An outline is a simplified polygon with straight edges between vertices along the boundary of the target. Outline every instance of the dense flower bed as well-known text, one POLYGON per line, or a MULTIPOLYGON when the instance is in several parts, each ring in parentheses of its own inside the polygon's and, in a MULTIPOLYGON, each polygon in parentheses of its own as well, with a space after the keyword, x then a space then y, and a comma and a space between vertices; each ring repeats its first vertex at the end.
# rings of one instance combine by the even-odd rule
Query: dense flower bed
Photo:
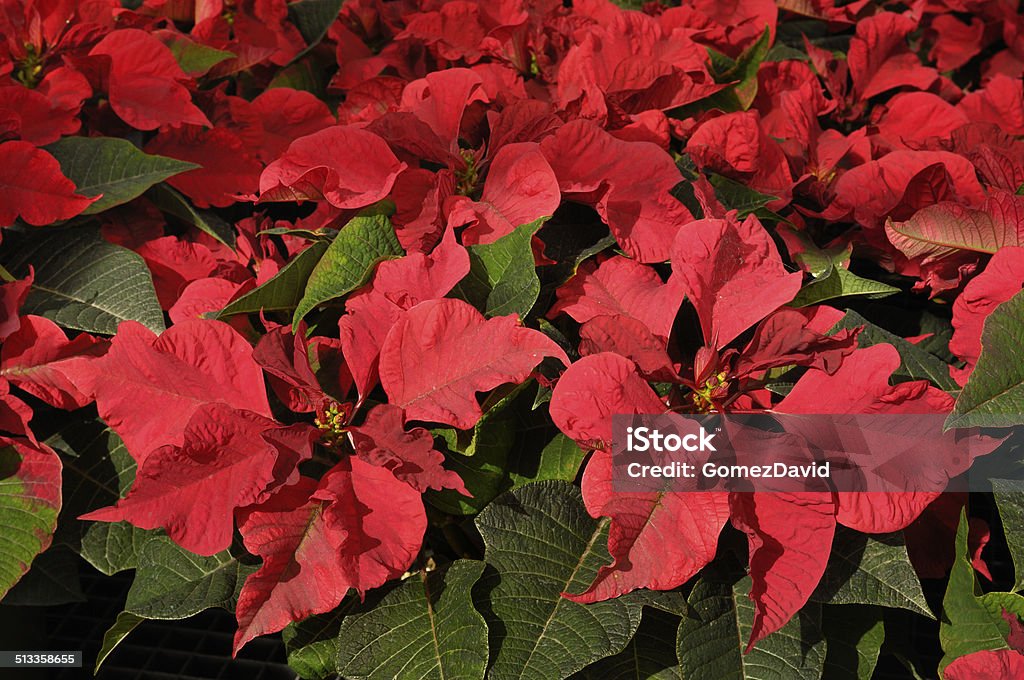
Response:
MULTIPOLYGON (((947 679, 1024 677, 1024 500, 1010 481, 993 481, 994 494, 800 492, 619 493, 612 487, 611 414, 741 412, 950 414, 949 424, 1009 427, 1024 421, 1024 19, 1015 2, 960 0, 882 3, 805 0, 612 4, 606 0, 135 0, 0 0, 0 406, 0 588, 5 604, 55 604, 69 595, 52 587, 53 574, 75 574, 82 559, 105 574, 136 570, 124 612, 104 641, 99 664, 136 624, 225 606, 238 616, 234 653, 255 637, 283 632, 292 666, 305 678, 807 677, 870 678, 878 663, 947 679)), ((996 429, 986 458, 1014 459, 1018 439, 996 429)), ((950 479, 967 472, 971 459, 945 464, 950 479)))

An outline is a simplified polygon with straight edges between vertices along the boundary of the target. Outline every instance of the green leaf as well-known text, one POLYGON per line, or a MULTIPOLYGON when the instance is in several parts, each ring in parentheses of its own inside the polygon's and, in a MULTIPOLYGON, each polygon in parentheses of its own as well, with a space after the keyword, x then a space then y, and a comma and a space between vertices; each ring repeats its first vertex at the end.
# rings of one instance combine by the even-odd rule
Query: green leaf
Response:
POLYGON ((113 138, 68 136, 44 148, 59 161, 63 173, 75 183, 78 193, 88 197, 103 196, 85 210, 83 214, 94 214, 131 201, 153 186, 175 175, 200 167, 195 164, 162 156, 148 155, 126 140, 113 138))
POLYGON ((167 184, 158 184, 147 192, 147 196, 162 211, 193 225, 230 248, 234 248, 235 240, 235 233, 232 225, 225 221, 212 211, 200 210, 194 207, 188 199, 167 184))
POLYGON ((712 173, 708 179, 714 188, 716 196, 725 207, 730 210, 737 210, 740 219, 764 209, 767 204, 777 199, 777 197, 759 192, 739 182, 719 174, 712 173))
POLYGON ((97 656, 94 673, 98 673, 102 665, 118 645, 140 624, 146 619, 126 612, 121 612, 112 627, 106 631, 101 648, 97 656))
POLYGON ((256 570, 255 566, 242 564, 227 551, 209 557, 197 555, 183 549, 165 536, 154 536, 144 544, 140 553, 135 578, 127 596, 125 611, 147 619, 162 619, 175 620, 189 617, 209 608, 218 607, 234 611, 238 593, 247 576, 256 570))
POLYGON ((550 480, 574 481, 587 452, 582 449, 570 438, 559 431, 544 447, 536 458, 536 448, 524 446, 515 447, 509 461, 509 474, 515 489, 535 481, 550 480))
POLYGON ((729 91, 735 99, 738 108, 745 110, 749 109, 757 95, 758 89, 758 71, 770 48, 771 42, 770 27, 766 27, 757 41, 745 49, 737 58, 733 66, 721 76, 720 81, 738 81, 729 91))
POLYGON ((323 39, 330 27, 337 18, 344 0, 299 0, 288 5, 289 17, 298 29, 306 43, 307 47, 292 59, 292 63, 303 57, 323 39))
POLYGON ((806 62, 811 61, 806 52, 800 50, 782 43, 777 43, 770 48, 766 54, 764 60, 766 62, 777 62, 795 60, 806 62))
POLYGON ((978 597, 981 604, 995 617, 1001 617, 1004 610, 1014 614, 1019 617, 1024 617, 1024 597, 1015 593, 1001 592, 990 592, 978 597))
POLYGON ((533 236, 549 218, 545 217, 520 227, 491 244, 470 246, 468 250, 470 261, 470 270, 466 276, 453 290, 454 296, 466 301, 484 312, 487 317, 506 315, 516 313, 521 318, 525 318, 536 302, 541 288, 535 265, 531 242, 533 236))
POLYGON ((654 608, 645 608, 639 628, 627 647, 619 653, 592 664, 579 673, 571 676, 571 680, 684 680, 675 649, 674 641, 680 622, 680 617, 654 608))
POLYGON ((947 420, 946 427, 1005 427, 1024 423, 1024 344, 1020 341, 1024 335, 1024 291, 995 308, 985 321, 981 339, 982 351, 970 378, 958 397, 952 413, 947 420))
POLYGON ((487 570, 474 589, 474 601, 488 623, 491 654, 488 680, 525 679, 547 680, 567 676, 604 657, 615 654, 624 649, 639 624, 641 607, 615 599, 588 605, 578 604, 561 596, 563 592, 582 592, 593 581, 600 566, 611 561, 607 549, 608 520, 595 521, 585 510, 579 490, 567 482, 548 481, 531 484, 498 497, 476 518, 476 525, 484 541, 487 570))
POLYGON ((302 318, 317 305, 342 296, 361 286, 368 280, 377 264, 387 259, 400 257, 403 252, 388 217, 381 215, 369 215, 355 217, 340 231, 309 275, 304 294, 295 311, 293 318, 293 327, 297 327, 302 318))
POLYGON ((994 496, 1003 528, 1008 549, 1013 562, 1015 575, 1013 591, 1019 591, 1024 589, 1024 492, 1020 481, 993 479, 991 481, 994 496))
POLYGON ((837 526, 829 561, 821 581, 811 596, 811 600, 827 604, 867 604, 906 609, 934 619, 921 588, 920 582, 910 562, 901 533, 866 535, 841 526, 837 526))
POLYGON ((284 68, 278 70, 265 89, 270 89, 284 87, 309 92, 321 98, 325 96, 328 70, 325 65, 313 55, 306 58, 301 59, 284 68))
POLYGON ((282 638, 285 645, 289 667, 305 680, 326 680, 337 676, 338 658, 338 631, 344 616, 343 612, 345 604, 330 614, 313 616, 291 624, 282 631, 282 638))
POLYGON ((471 495, 467 497, 452 490, 428 491, 427 498, 431 504, 449 514, 466 515, 478 513, 499 494, 507 488, 507 458, 516 437, 515 420, 508 408, 516 396, 523 392, 524 384, 489 408, 470 432, 445 428, 435 431, 444 441, 449 452, 446 458, 446 467, 456 472, 460 476, 471 495))
POLYGON ((958 385, 949 375, 948 365, 937 357, 894 334, 873 324, 855 311, 847 309, 844 317, 829 332, 833 333, 843 329, 863 328, 859 336, 859 344, 861 348, 879 344, 892 344, 901 356, 901 366, 894 374, 907 379, 922 379, 929 380, 943 390, 952 391, 959 389, 958 385))
POLYGON ((57 524, 61 501, 59 490, 55 488, 59 482, 61 471, 59 458, 41 451, 25 450, 31 458, 31 465, 26 465, 23 455, 14 445, 0 447, 0 534, 3 538, 3 547, 0 551, 0 600, 20 580, 34 560, 50 543, 57 524))
POLYGON ((295 309, 301 300, 307 282, 312 272, 329 247, 324 241, 312 244, 294 257, 273 277, 258 287, 230 303, 218 313, 217 318, 221 319, 238 314, 253 313, 261 311, 279 311, 295 309))
POLYGON ((230 51, 221 50, 196 42, 184 36, 175 34, 174 38, 167 44, 182 70, 194 78, 204 75, 219 63, 238 56, 230 51))
POLYGON ((457 678, 467 680, 484 677, 488 659, 487 626, 482 616, 473 607, 470 591, 483 572, 484 563, 467 560, 459 560, 440 570, 415 574, 406 579, 367 612, 346 616, 339 631, 338 671, 343 676, 354 680, 433 679, 457 678))
POLYGON ((128 249, 107 242, 100 237, 98 230, 90 226, 70 229, 46 229, 24 234, 5 233, 3 250, 0 261, 19 278, 27 277, 30 264, 35 270, 35 280, 20 313, 40 315, 68 328, 95 333, 113 335, 122 320, 136 320, 157 333, 164 331, 163 313, 158 302, 150 273, 143 258, 128 249))
POLYGON ((126 495, 135 477, 136 464, 117 435, 97 419, 71 419, 64 423, 58 432, 47 438, 46 443, 60 455, 64 465, 64 509, 54 541, 69 546, 100 572, 108 575, 137 567, 138 551, 152 533, 123 522, 78 522, 77 517, 99 508, 110 506, 126 495))
POLYGON ((939 667, 941 672, 950 662, 961 656, 983 650, 1007 649, 1006 637, 1010 627, 1000 616, 990 611, 976 596, 977 585, 968 547, 968 521, 965 512, 962 508, 955 543, 955 556, 943 602, 943 615, 940 624, 939 638, 944 654, 939 667))
POLYGON ((531 406, 530 383, 524 383, 502 397, 488 409, 471 431, 459 431, 448 428, 434 430, 443 439, 449 451, 445 465, 460 475, 471 494, 470 498, 450 490, 427 492, 431 504, 450 514, 476 514, 500 493, 533 481, 548 479, 574 480, 585 453, 573 442, 557 431, 546 412, 536 412, 531 406))
POLYGON ((843 297, 860 296, 870 299, 876 299, 899 293, 900 289, 874 280, 863 278, 840 266, 833 266, 822 275, 804 285, 790 305, 794 307, 803 307, 843 297))
POLYGON ((885 639, 885 626, 880 611, 876 608, 868 606, 842 606, 840 607, 825 607, 823 627, 827 644, 827 652, 823 677, 836 680, 871 680, 879 657, 881 647, 885 639))
POLYGON ((714 569, 706 569, 704 575, 694 587, 689 598, 692 615, 683 618, 678 635, 678 653, 684 676, 689 680, 794 680, 798 679, 815 680, 822 678, 826 647, 820 628, 820 605, 809 604, 782 628, 758 642, 749 653, 744 654, 744 648, 750 635, 755 608, 748 595, 751 583, 748 576, 736 581, 736 569, 727 573, 714 569))

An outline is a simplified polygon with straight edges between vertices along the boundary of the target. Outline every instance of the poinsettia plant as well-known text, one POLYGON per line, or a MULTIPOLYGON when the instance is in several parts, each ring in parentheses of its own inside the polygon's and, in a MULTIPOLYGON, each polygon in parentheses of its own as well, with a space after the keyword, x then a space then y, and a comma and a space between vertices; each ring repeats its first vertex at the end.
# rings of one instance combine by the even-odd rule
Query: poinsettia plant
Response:
POLYGON ((292 668, 303 678, 867 678, 888 673, 947 678, 1020 678, 1024 664, 1024 489, 1016 479, 992 479, 992 492, 624 492, 614 484, 612 416, 623 414, 917 414, 946 417, 948 427, 990 427, 985 450, 939 463, 947 479, 977 472, 990 459, 1017 461, 1024 406, 1024 19, 1017 2, 650 1, 560 0, 0 0, 0 594, 4 605, 56 605, 75 595, 73 580, 57 592, 51 574, 135 572, 123 611, 97 646, 96 668, 146 619, 185 619, 213 606, 231 610, 238 622, 231 655, 259 636, 282 635, 292 668))

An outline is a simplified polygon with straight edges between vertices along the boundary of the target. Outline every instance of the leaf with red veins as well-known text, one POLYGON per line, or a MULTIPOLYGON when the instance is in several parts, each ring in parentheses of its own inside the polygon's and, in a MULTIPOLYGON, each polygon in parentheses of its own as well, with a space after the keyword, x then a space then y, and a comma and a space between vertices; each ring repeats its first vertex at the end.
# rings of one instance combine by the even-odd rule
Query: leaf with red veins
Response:
POLYGON ((183 84, 190 80, 178 64, 169 48, 148 32, 130 27, 110 32, 89 52, 90 56, 107 56, 110 60, 108 93, 111 107, 120 118, 138 130, 154 130, 162 126, 178 126, 184 124, 212 127, 210 121, 192 102, 190 92, 183 84))
POLYGON ((671 158, 658 145, 648 142, 633 142, 617 139, 590 121, 577 120, 564 125, 540 143, 542 151, 554 171, 564 198, 592 206, 607 224, 626 253, 643 263, 663 262, 669 259, 674 238, 693 217, 683 204, 669 193, 681 180, 680 172, 671 158))
POLYGON ((308 349, 309 344, 305 336, 306 326, 302 322, 297 333, 293 334, 290 326, 281 326, 270 330, 261 337, 254 350, 253 358, 270 376, 270 385, 281 401, 292 411, 302 413, 310 412, 316 410, 327 396, 322 389, 310 364, 308 349))
MULTIPOLYGON (((844 330, 829 336, 810 327, 816 312, 784 308, 772 314, 761 322, 754 331, 754 335, 737 360, 734 371, 736 376, 745 376, 774 367, 794 365, 815 367, 831 374, 839 368, 843 359, 857 349, 857 331, 844 330)), ((834 322, 825 327, 830 329, 834 322)))
POLYGON ((707 219, 693 222, 680 232, 675 241, 672 260, 673 272, 670 283, 676 282, 685 292, 697 311, 706 344, 720 349, 770 313, 793 299, 801 287, 802 275, 798 272, 788 273, 773 241, 756 216, 750 215, 741 224, 731 218, 727 220, 707 219))
POLYGON ((836 524, 836 504, 832 493, 822 492, 782 493, 730 493, 731 518, 734 526, 747 534, 750 554, 751 598, 755 606, 755 614, 747 651, 757 642, 785 625, 804 605, 817 586, 828 562, 836 524))
POLYGON ((0 341, 3 341, 12 334, 17 331, 20 325, 19 312, 27 297, 34 279, 34 273, 30 273, 26 278, 0 284, 0 341))
POLYGON ((146 153, 165 156, 197 164, 201 167, 175 175, 166 181, 194 201, 198 208, 229 207, 245 196, 255 193, 258 187, 263 166, 236 131, 220 127, 205 129, 192 126, 183 126, 179 128, 164 129, 145 146, 146 153))
POLYGON ((461 429, 471 428, 483 415, 475 393, 493 389, 503 384, 524 382, 545 357, 555 357, 568 366, 568 357, 556 343, 540 332, 522 327, 516 314, 487 319, 468 303, 453 299, 426 301, 409 310, 389 331, 380 351, 379 370, 381 382, 392 403, 404 408, 408 419, 442 423, 461 429))
POLYGON ((389 404, 379 404, 368 413, 363 425, 349 428, 356 454, 368 463, 388 469, 399 479, 422 493, 430 489, 453 489, 465 495, 470 496, 459 475, 443 468, 444 455, 435 449, 432 435, 425 428, 415 427, 406 431, 403 409, 389 404))
POLYGON ((559 206, 561 199, 557 178, 535 142, 507 144, 495 156, 491 162, 480 201, 473 201, 465 197, 454 197, 448 216, 448 225, 453 227, 468 225, 461 235, 463 245, 489 244, 510 233, 518 226, 531 223, 542 217, 550 217, 559 206))
POLYGON ((927 264, 965 250, 993 254, 1005 247, 1024 245, 1024 196, 1018 196, 1004 190, 992 189, 988 197, 976 210, 952 201, 925 206, 906 221, 888 221, 885 228, 889 240, 905 257, 927 264))
POLYGON ((347 364, 352 373, 361 398, 365 398, 378 381, 378 360, 381 347, 390 329, 402 316, 404 311, 422 302, 443 297, 470 271, 469 253, 457 242, 454 231, 449 228, 437 247, 429 254, 411 252, 402 258, 380 262, 370 283, 356 291, 346 301, 346 313, 339 321, 339 334, 347 364))
POLYGON ((76 194, 75 184, 62 173, 59 162, 47 152, 25 141, 9 141, 0 143, 0 226, 11 226, 18 217, 33 226, 43 226, 78 215, 100 197, 89 198, 76 194))
POLYGON ((183 430, 195 412, 204 404, 219 403, 271 417, 262 371, 253 358, 251 345, 228 324, 213 320, 191 320, 173 326, 158 337, 143 325, 130 321, 121 322, 107 355, 86 363, 75 362, 61 371, 84 393, 95 397, 100 417, 123 439, 129 453, 141 467, 149 453, 162 445, 184 445, 183 430))
POLYGON ((907 45, 907 36, 917 28, 917 22, 906 16, 890 12, 883 12, 874 16, 859 20, 856 25, 856 36, 851 39, 847 59, 855 91, 861 101, 896 87, 906 86, 921 90, 928 89, 939 76, 934 69, 922 65, 918 57, 907 45))
POLYGON ((261 505, 240 511, 238 521, 246 550, 263 558, 263 566, 247 579, 240 592, 236 611, 239 627, 234 640, 235 653, 253 638, 280 630, 292 622, 336 608, 350 588, 363 593, 403 574, 420 550, 427 521, 420 493, 385 469, 352 457, 341 461, 317 483, 303 476, 296 485, 283 488, 261 505))
POLYGON ((1024 287, 1024 247, 1006 247, 993 256, 983 271, 969 282, 954 302, 952 308, 953 313, 952 324, 954 331, 949 343, 950 351, 967 363, 962 369, 950 367, 951 376, 961 385, 965 385, 982 351, 981 338, 984 322, 994 309, 1014 296, 1024 287))
POLYGON ((280 158, 267 166, 260 178, 260 202, 281 201, 324 200, 336 208, 353 209, 365 207, 386 197, 406 165, 398 160, 383 139, 368 131, 350 126, 333 126, 293 141, 280 158))
POLYGON ((335 125, 335 118, 326 104, 311 93, 282 87, 266 90, 252 101, 253 111, 259 115, 263 123, 264 137, 258 155, 263 162, 269 163, 281 156, 293 141, 335 125))
POLYGON ((1014 649, 1003 649, 1001 650, 984 650, 965 655, 956 659, 946 667, 943 673, 944 680, 1015 680, 1024 676, 1024 655, 1014 649))
POLYGON ((556 290, 557 300, 546 315, 550 320, 563 311, 581 324, 597 317, 609 315, 630 317, 639 321, 653 334, 667 342, 677 312, 685 293, 676 281, 665 283, 653 268, 621 256, 614 256, 599 263, 591 261, 584 263, 573 277, 556 290))
POLYGON ((21 318, 21 327, 5 341, 0 351, 0 375, 27 392, 57 408, 71 410, 84 407, 93 400, 82 392, 60 369, 76 361, 89 361, 105 354, 110 344, 108 340, 94 337, 83 332, 70 341, 58 325, 46 318, 29 315, 21 318))
POLYGON ((164 528, 171 539, 187 550, 203 555, 213 555, 230 547, 234 533, 234 510, 263 502, 276 487, 298 479, 297 464, 310 458, 317 431, 306 423, 284 427, 267 417, 221 404, 208 404, 196 411, 185 428, 182 445, 166 445, 152 451, 140 467, 128 495, 113 506, 92 511, 79 519, 109 522, 126 521, 142 529, 164 528))

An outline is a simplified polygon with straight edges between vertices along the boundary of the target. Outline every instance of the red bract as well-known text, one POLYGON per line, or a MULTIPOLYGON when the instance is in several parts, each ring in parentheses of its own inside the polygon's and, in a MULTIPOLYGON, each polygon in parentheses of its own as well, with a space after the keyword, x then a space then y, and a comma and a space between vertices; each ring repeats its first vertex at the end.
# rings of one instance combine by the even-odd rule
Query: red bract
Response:
POLYGON ((466 245, 491 243, 513 231, 516 226, 533 222, 539 218, 551 216, 560 203, 561 197, 557 180, 554 173, 535 143, 507 144, 493 157, 480 201, 472 201, 465 197, 453 197, 449 205, 448 224, 454 226, 467 226, 462 235, 462 242, 466 245))
POLYGON ((234 525, 233 518, 235 509, 260 503, 270 497, 276 487, 297 480, 297 463, 309 458, 316 430, 306 424, 285 428, 270 419, 250 411, 240 411, 220 402, 202 405, 193 413, 182 434, 183 444, 162 446, 150 452, 140 466, 130 493, 115 506, 91 512, 82 518, 109 522, 125 520, 142 529, 164 528, 172 539, 187 550, 203 555, 213 555, 231 546, 234 525))
POLYGON ((441 242, 428 256, 414 251, 401 259, 383 262, 378 266, 371 282, 352 294, 346 306, 348 313, 339 320, 341 344, 361 398, 365 397, 377 382, 380 349, 390 330, 407 310, 422 302, 444 297, 469 271, 469 257, 465 249, 456 242, 454 230, 448 230, 441 242))
POLYGON ((405 416, 401 408, 387 404, 380 404, 370 411, 362 425, 349 428, 357 455, 365 461, 388 469, 400 480, 406 482, 419 491, 424 492, 429 488, 438 489, 451 488, 469 496, 462 481, 456 473, 446 470, 441 466, 445 456, 434 449, 433 438, 425 428, 417 427, 405 431, 405 416))
POLYGON ((247 579, 239 595, 237 613, 239 628, 234 641, 235 652, 256 636, 279 631, 292 621, 336 608, 350 587, 362 593, 402 574, 419 550, 426 521, 419 493, 386 470, 356 459, 341 461, 318 482, 305 477, 275 494, 267 502, 239 513, 239 528, 247 549, 263 558, 263 566, 247 579))
POLYGON ((136 29, 125 29, 110 33, 90 51, 90 56, 108 58, 110 66, 107 75, 107 88, 112 108, 126 123, 140 130, 152 130, 164 125, 178 126, 184 124, 211 126, 210 121, 192 102, 189 91, 184 84, 189 79, 175 60, 170 50, 157 39, 144 31, 136 29))
POLYGON ((584 500, 591 515, 612 517, 607 546, 615 562, 601 568, 589 589, 569 597, 580 602, 595 602, 618 596, 639 588, 671 589, 684 583, 714 557, 719 533, 729 514, 728 493, 617 493, 613 490, 611 452, 605 448, 611 443, 611 418, 612 414, 659 413, 666 411, 665 405, 638 374, 632 362, 615 354, 603 353, 586 357, 573 364, 560 379, 552 396, 551 417, 562 431, 579 442, 589 442, 598 449, 587 466, 583 481, 584 500))
POLYGON ((1011 680, 1024 674, 1024 656, 1018 650, 1003 650, 989 651, 985 650, 973 653, 959 658, 946 667, 944 677, 950 680, 1011 680))
POLYGON ((541 143, 541 149, 554 170, 565 198, 593 206, 609 226, 619 243, 628 254, 642 262, 659 262, 669 259, 673 239, 683 226, 694 219, 684 205, 668 193, 681 179, 675 165, 656 145, 645 142, 620 141, 590 122, 576 121, 563 126, 541 143))
POLYGON ((63 330, 47 319, 35 316, 23 316, 21 320, 20 328, 6 339, 0 349, 0 375, 27 392, 58 408, 69 410, 86 406, 93 400, 81 391, 62 371, 63 367, 104 355, 109 345, 108 341, 96 338, 84 333, 69 341, 63 330))
POLYGON ((937 78, 936 70, 922 66, 919 59, 906 44, 906 36, 916 28, 915 22, 908 17, 890 12, 883 12, 875 16, 858 22, 855 36, 850 43, 848 61, 855 92, 860 99, 866 99, 896 87, 909 86, 915 89, 927 89, 937 78))
POLYGON ((240 196, 254 194, 258 187, 263 168, 256 155, 236 133, 223 128, 204 129, 189 124, 163 131, 146 146, 147 153, 166 156, 194 163, 202 167, 169 178, 168 183, 192 199, 198 207, 227 207, 236 202, 240 196))
POLYGON ((260 201, 311 200, 324 200, 337 208, 361 208, 386 197, 398 175, 405 167, 378 136, 357 128, 336 126, 325 129, 292 142, 284 154, 266 168, 260 178, 260 201))
POLYGON ((108 352, 104 357, 87 363, 77 363, 62 370, 81 390, 95 398, 101 416, 122 437, 129 452, 141 466, 153 449, 170 444, 184 445, 183 431, 195 412, 205 404, 220 403, 270 417, 261 369, 252 358, 252 348, 229 326, 221 321, 195 320, 176 325, 159 336, 134 321, 121 324, 108 352))
POLYGON ((517 314, 487 319, 469 304, 456 300, 428 300, 410 309, 389 331, 381 347, 379 365, 381 383, 393 403, 405 409, 407 419, 444 423, 462 429, 472 427, 483 413, 476 399, 476 392, 493 389, 506 382, 521 383, 545 357, 554 357, 566 364, 570 362, 561 348, 541 333, 520 326, 517 314))
POLYGON ((27 142, 12 141, 0 143, 0 225, 11 225, 19 217, 29 224, 39 226, 77 216, 97 199, 77 195, 74 183, 62 174, 59 164, 51 155, 27 142))
POLYGON ((750 215, 741 223, 732 218, 725 220, 701 220, 688 225, 676 238, 673 248, 673 279, 693 303, 700 319, 705 343, 718 349, 724 347, 746 329, 780 306, 792 300, 799 288, 802 276, 787 272, 770 237, 756 217, 750 215), (758 296, 750 296, 749 290, 759 290, 758 296))
POLYGON ((214 605, 235 609, 235 652, 255 637, 280 632, 301 676, 605 677, 625 658, 638 674, 832 676, 856 641, 856 676, 869 677, 899 650, 920 675, 1019 675, 1022 532, 1010 468, 1019 437, 941 429, 941 424, 1024 424, 1015 400, 1022 381, 1017 338, 1024 273, 1024 23, 1016 2, 779 0, 620 2, 616 0, 135 0, 0 0, 0 455, 0 604, 25 605, 78 554, 103 572, 135 568, 127 612, 166 619, 214 605), (724 430, 746 413, 784 424, 787 432, 725 433, 739 462, 774 463, 770 438, 811 461, 845 446, 857 417, 909 416, 914 436, 856 432, 902 485, 897 493, 851 492, 842 473, 818 487, 730 486, 686 493, 653 471, 625 493, 611 420, 625 413, 719 419, 724 430), (941 637, 903 650, 892 627, 930 613, 940 621, 941 637), (994 501, 981 501, 979 480, 996 471, 994 501), (789 426, 832 415, 832 428, 789 426), (62 486, 69 498, 56 529, 62 486))

